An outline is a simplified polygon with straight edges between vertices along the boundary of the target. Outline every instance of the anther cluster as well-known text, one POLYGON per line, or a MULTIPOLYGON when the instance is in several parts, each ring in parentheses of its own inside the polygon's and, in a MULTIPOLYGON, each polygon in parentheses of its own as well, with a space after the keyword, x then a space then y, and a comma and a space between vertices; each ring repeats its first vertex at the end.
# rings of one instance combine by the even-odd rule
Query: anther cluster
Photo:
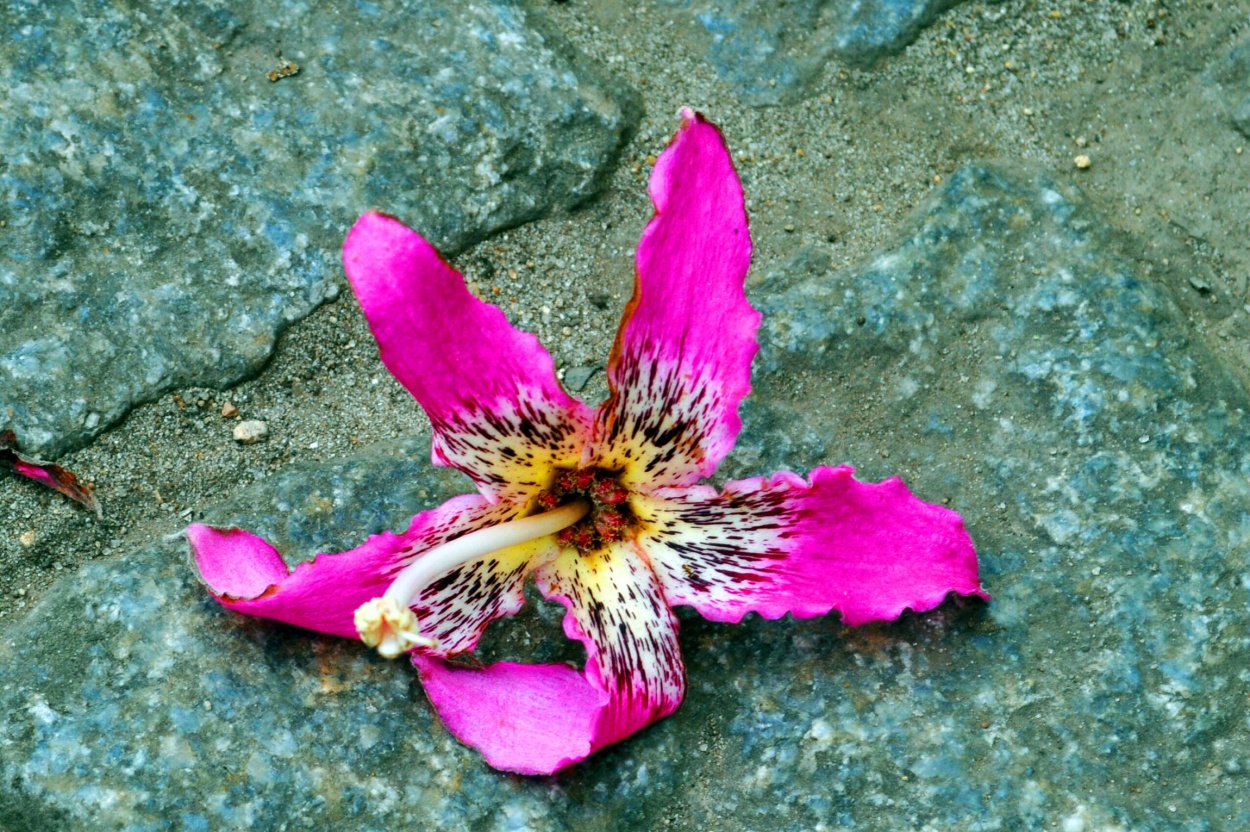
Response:
POLYGON ((581 496, 591 503, 591 510, 583 519, 559 532, 557 538, 561 545, 575 548, 584 554, 599 549, 605 544, 625 540, 633 525, 635 518, 628 502, 629 492, 619 481, 620 472, 594 468, 562 469, 557 471, 550 489, 539 496, 538 507, 545 512, 581 496))

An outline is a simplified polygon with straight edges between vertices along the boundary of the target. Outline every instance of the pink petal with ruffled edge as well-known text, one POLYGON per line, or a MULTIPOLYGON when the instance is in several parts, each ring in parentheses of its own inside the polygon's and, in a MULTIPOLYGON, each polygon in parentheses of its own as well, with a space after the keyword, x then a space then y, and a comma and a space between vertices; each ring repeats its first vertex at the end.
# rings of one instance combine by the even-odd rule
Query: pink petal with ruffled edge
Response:
POLYGON ((576 465, 591 431, 592 411, 564 391, 556 377, 552 359, 534 336, 511 327, 501 310, 471 295, 461 274, 443 261, 432 245, 397 220, 379 213, 367 213, 351 228, 343 248, 345 269, 380 347, 383 363, 423 406, 433 426, 433 461, 463 470, 492 499, 524 500, 548 485, 552 467, 576 465))
POLYGON ((669 603, 691 605, 712 621, 737 622, 749 610, 774 619, 789 612, 799 617, 821 616, 836 608, 848 625, 898 618, 905 608, 923 612, 939 605, 950 592, 989 599, 980 586, 975 549, 958 513, 916 499, 898 477, 874 485, 855 480, 850 466, 815 468, 810 483, 791 473, 727 483, 722 495, 707 487, 657 497, 637 496, 633 504, 644 528, 639 539, 657 571, 669 603))
POLYGON ((751 256, 751 244, 741 185, 720 132, 699 114, 683 109, 683 124, 655 165, 649 188, 656 211, 638 245, 636 286, 615 343, 608 373, 612 394, 598 412, 595 445, 588 458, 604 469, 624 471, 623 482, 650 489, 691 484, 710 474, 731 449, 741 425, 737 411, 740 400, 749 392, 750 363, 757 349, 755 335, 761 316, 746 302, 744 283, 751 256))
POLYGON ((562 665, 523 665, 502 662, 482 669, 459 668, 422 657, 413 657, 431 702, 454 737, 479 750, 493 767, 525 774, 549 774, 629 735, 678 709, 684 695, 685 679, 677 639, 677 622, 669 610, 655 576, 632 544, 620 543, 587 555, 569 551, 534 572, 543 594, 566 605, 565 633, 584 644, 588 655, 584 675, 562 665))
MULTIPOLYGON (((358 639, 353 613, 361 604, 383 594, 399 570, 423 553, 451 538, 515 517, 518 508, 488 503, 481 495, 464 495, 415 517, 408 531, 399 535, 389 532, 370 537, 362 546, 340 554, 321 554, 289 571, 276 550, 262 539, 245 531, 194 524, 186 530, 196 565, 210 590, 224 606, 237 612, 264 617, 331 634, 358 639)), ((524 604, 523 582, 536 550, 532 544, 494 552, 490 556, 457 568, 427 585, 414 601, 422 634, 439 640, 437 655, 451 655, 473 649, 486 625, 498 617, 515 614, 524 604)))

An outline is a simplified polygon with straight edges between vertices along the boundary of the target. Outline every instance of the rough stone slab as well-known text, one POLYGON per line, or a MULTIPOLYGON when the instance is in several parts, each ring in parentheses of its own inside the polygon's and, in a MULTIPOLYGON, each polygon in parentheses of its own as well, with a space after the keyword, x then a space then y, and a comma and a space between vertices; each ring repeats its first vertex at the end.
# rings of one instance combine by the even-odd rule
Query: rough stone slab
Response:
POLYGON ((1250 39, 1243 39, 1221 58, 1212 64, 1203 78, 1209 87, 1214 87, 1234 127, 1246 137, 1250 139, 1250 39))
POLYGON ((383 0, 345 5, 329 2, 236 3, 223 1, 93 3, 72 0, 13 0, 0 12, 0 290, 0 429, 13 428, 24 450, 52 457, 81 444, 122 416, 131 405, 179 385, 225 386, 256 370, 270 354, 278 332, 336 292, 340 280, 339 247, 350 222, 372 206, 398 214, 449 251, 593 195, 636 116, 627 96, 593 76, 554 36, 541 34, 523 11, 507 3, 383 0), (268 74, 291 63, 299 70, 271 82, 268 74))
MULTIPOLYGON (((971 167, 955 174, 893 249, 858 271, 831 272, 820 252, 806 252, 753 290, 766 321, 744 436, 725 472, 734 476, 850 459, 871 479, 899 470, 919 496, 958 507, 978 543, 993 604, 959 606, 850 631, 828 619, 716 625, 683 614, 682 643, 691 682, 686 704, 675 716, 553 779, 520 779, 492 772, 437 725, 411 672, 348 643, 225 614, 200 593, 178 544, 160 544, 67 578, 0 640, 0 821, 17 830, 60 830, 90 817, 99 828, 320 828, 647 829, 1045 829, 1250 830, 1250 626, 1250 464, 1245 391, 1205 351, 1165 292, 1137 279, 1072 192, 1032 174, 971 167)), ((246 522, 298 559, 319 548, 339 548, 459 489, 453 476, 426 468, 420 442, 378 450, 358 461, 284 471, 212 515, 246 522)), ((551 609, 499 629, 486 654, 543 659, 569 654, 551 609)))
POLYGON ((902 469, 918 493, 960 509, 982 553, 983 581, 995 598, 987 608, 950 622, 920 618, 909 631, 852 635, 850 689, 838 691, 833 677, 781 683, 786 657, 770 652, 741 681, 775 691, 766 717, 743 711, 731 719, 742 746, 781 760, 742 796, 746 805, 790 805, 812 797, 809 772, 818 771, 836 785, 827 805, 847 821, 873 828, 968 828, 974 818, 988 828, 1250 830, 1250 626, 1250 492, 1246 392, 1193 335, 1166 291, 1136 278, 1132 264, 1110 252, 1102 227, 1076 195, 1044 177, 975 167, 958 172, 902 244, 857 273, 810 276, 819 258, 803 257, 758 292, 767 334, 747 420, 758 428, 737 451, 752 470, 825 455, 860 463, 877 477, 902 469), (839 403, 833 412, 818 413, 780 392, 780 371, 808 386, 833 383, 839 403))
POLYGON ((712 2, 692 2, 688 0, 667 0, 669 4, 689 11, 700 26, 711 36, 708 57, 719 75, 734 84, 748 101, 757 104, 775 104, 795 98, 831 58, 854 66, 868 66, 903 49, 942 12, 957 4, 961 0, 794 0, 781 4, 768 0, 732 0, 712 2))

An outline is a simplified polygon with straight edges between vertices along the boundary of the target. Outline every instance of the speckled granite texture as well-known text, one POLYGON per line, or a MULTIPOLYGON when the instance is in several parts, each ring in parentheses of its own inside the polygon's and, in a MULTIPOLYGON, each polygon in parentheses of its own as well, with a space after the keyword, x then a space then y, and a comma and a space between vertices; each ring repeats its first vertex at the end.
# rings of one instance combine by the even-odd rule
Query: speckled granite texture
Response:
MULTIPOLYGON (((858 272, 831 272, 818 254, 806 252, 752 290, 766 317, 746 431, 728 467, 733 475, 851 459, 870 478, 904 470, 917 494, 962 510, 982 551, 983 579, 996 599, 851 631, 828 619, 715 625, 684 614, 682 637, 691 690, 679 714, 554 779, 528 780, 497 774, 452 740, 432 716, 412 673, 350 644, 225 614, 200 592, 177 542, 88 566, 51 593, 0 644, 0 815, 13 831, 65 829, 90 818, 101 829, 451 828, 511 829, 936 830, 969 829, 1250 830, 1250 667, 1246 392, 1206 354, 1165 292, 1137 279, 1071 192, 1028 173, 971 167, 953 175, 896 248, 858 272), (879 434, 844 436, 842 418, 864 408, 879 415, 879 434), (836 406, 817 410, 778 390, 837 389, 836 406)), ((421 442, 374 450, 359 462, 285 471, 214 514, 245 521, 297 555, 344 545, 458 489, 456 477, 426 469, 421 442)), ((545 610, 518 623, 489 652, 546 658, 562 648, 554 616, 545 610)))
POLYGON ((0 7, 0 334, 0 429, 13 428, 25 450, 51 457, 83 443, 123 415, 131 405, 178 385, 227 385, 256 370, 270 354, 277 333, 338 290, 340 241, 356 215, 374 206, 399 214, 448 251, 593 195, 636 116, 628 96, 591 76, 556 38, 540 34, 517 7, 487 2, 283 2, 251 5, 219 1, 98 3, 69 0, 15 0, 0 7))
POLYGON ((770 0, 665 0, 671 5, 689 12, 711 38, 707 55, 718 73, 737 87, 746 100, 758 104, 775 104, 795 98, 818 73, 826 61, 835 58, 852 65, 869 65, 906 47, 923 27, 931 23, 941 12, 957 4, 961 0, 792 0, 782 3, 770 0))

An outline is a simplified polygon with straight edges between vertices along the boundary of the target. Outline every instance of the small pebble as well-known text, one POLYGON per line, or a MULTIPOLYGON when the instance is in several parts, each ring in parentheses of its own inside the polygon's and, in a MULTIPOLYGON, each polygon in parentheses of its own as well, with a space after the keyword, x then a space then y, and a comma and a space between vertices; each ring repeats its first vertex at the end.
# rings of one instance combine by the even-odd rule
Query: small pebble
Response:
POLYGON ((19 542, 24 548, 30 548, 36 543, 36 534, 34 530, 28 530, 20 535, 19 542))
POLYGON ((274 69, 267 73, 267 77, 270 82, 276 82, 283 78, 299 74, 300 68, 298 65, 288 61, 284 61, 274 69))
POLYGON ((225 418, 233 418, 238 415, 238 411, 234 404, 228 401, 223 404, 221 415, 225 418))
POLYGON ((1091 164, 1090 156, 1083 154, 1075 157, 1074 162, 1077 168, 1083 170, 1090 168, 1091 164))
POLYGON ((247 420, 241 422, 234 427, 233 434, 234 440, 242 444, 252 444, 257 442, 266 437, 268 432, 266 423, 258 420, 247 420))

